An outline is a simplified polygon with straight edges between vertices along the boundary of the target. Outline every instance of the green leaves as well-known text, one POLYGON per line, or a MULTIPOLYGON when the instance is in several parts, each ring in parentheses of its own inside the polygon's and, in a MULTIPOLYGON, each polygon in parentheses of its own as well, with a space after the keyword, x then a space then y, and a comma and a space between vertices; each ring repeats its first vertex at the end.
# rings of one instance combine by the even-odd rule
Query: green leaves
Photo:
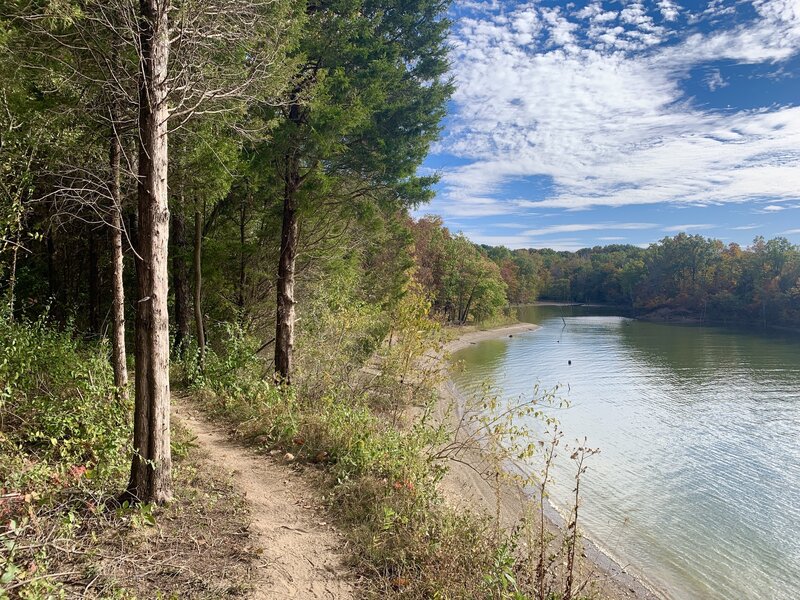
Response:
POLYGON ((44 321, 14 324, 2 318, 0 322, 0 387, 3 391, 2 406, 4 412, 3 435, 0 441, 5 450, 19 449, 35 460, 31 467, 19 470, 14 461, 0 462, 0 479, 8 489, 25 489, 58 480, 64 485, 78 485, 92 467, 92 476, 101 485, 118 476, 126 457, 128 412, 130 407, 114 400, 113 377, 105 350, 83 347, 67 332, 56 332, 48 328, 44 321))
POLYGON ((500 268, 478 247, 461 234, 454 236, 442 225, 441 218, 428 216, 411 223, 415 239, 415 251, 418 268, 416 277, 433 299, 434 309, 444 314, 451 322, 464 323, 468 321, 480 322, 497 316, 507 303, 507 285, 502 278, 500 268))

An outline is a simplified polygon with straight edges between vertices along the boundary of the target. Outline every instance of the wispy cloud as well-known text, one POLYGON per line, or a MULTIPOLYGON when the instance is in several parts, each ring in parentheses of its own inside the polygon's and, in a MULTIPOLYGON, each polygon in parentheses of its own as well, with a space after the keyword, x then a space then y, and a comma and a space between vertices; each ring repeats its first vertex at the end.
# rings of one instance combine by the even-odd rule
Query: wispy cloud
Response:
MULTIPOLYGON (((656 5, 662 17, 657 21, 639 2, 626 3, 621 10, 606 10, 598 1, 578 9, 544 7, 537 2, 521 2, 512 11, 495 3, 470 4, 477 11, 457 20, 451 40, 453 69, 456 80, 455 110, 440 149, 470 162, 444 172, 442 193, 436 208, 447 214, 475 216, 518 213, 536 207, 578 208, 671 202, 692 205, 744 202, 754 199, 791 200, 800 197, 800 107, 775 105, 753 110, 713 110, 693 105, 681 86, 692 70, 720 60, 743 64, 780 63, 800 51, 800 13, 794 0, 758 0, 752 4, 756 18, 710 31, 687 31, 674 23, 681 11, 676 3, 663 0, 656 5), (513 201, 502 200, 504 186, 519 178, 543 176, 553 181, 552 190, 513 201)), ((697 14, 691 20, 718 19, 727 8, 727 3, 711 3, 708 14, 697 14)), ((707 84, 717 89, 725 82, 721 73, 707 84)))
POLYGON ((512 249, 523 248, 549 248, 555 250, 577 251, 588 246, 588 245, 578 238, 549 238, 545 240, 539 239, 533 236, 524 235, 501 235, 487 234, 477 230, 464 229, 463 232, 469 239, 475 243, 496 246, 505 246, 512 249))
POLYGON ((714 69, 712 72, 707 75, 704 81, 709 89, 713 92, 721 88, 727 87, 730 83, 722 77, 721 73, 718 69, 714 69))
POLYGON ((563 233, 570 233, 592 231, 635 230, 643 230, 655 228, 658 225, 650 223, 622 223, 606 222, 604 223, 585 223, 581 224, 575 223, 549 226, 541 228, 528 230, 523 233, 529 236, 544 236, 563 233))
POLYGON ((785 231, 781 232, 781 235, 793 235, 800 234, 800 228, 798 229, 792 229, 785 231))
POLYGON ((523 223, 518 223, 506 222, 504 223, 495 223, 491 226, 498 228, 505 229, 525 229, 529 226, 523 223))
POLYGON ((663 228, 662 231, 667 232, 683 232, 692 230, 705 229, 710 229, 718 227, 712 224, 683 224, 681 225, 676 225, 663 228))
POLYGON ((730 229, 734 230, 739 231, 744 231, 757 229, 763 227, 762 225, 758 224, 748 224, 750 225, 745 225, 733 227, 730 229))

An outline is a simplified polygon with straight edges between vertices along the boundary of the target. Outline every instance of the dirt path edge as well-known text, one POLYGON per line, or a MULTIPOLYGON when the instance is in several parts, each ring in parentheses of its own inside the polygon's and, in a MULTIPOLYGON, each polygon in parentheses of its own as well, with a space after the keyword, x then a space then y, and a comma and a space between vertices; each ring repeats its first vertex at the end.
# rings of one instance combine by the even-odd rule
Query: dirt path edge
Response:
POLYGON ((268 456, 261 455, 231 439, 211 423, 184 398, 172 398, 172 416, 196 436, 195 442, 205 457, 230 475, 235 486, 245 497, 251 509, 251 525, 252 543, 264 552, 253 581, 254 589, 250 597, 256 600, 290 599, 295 600, 350 600, 356 597, 355 576, 346 566, 344 550, 346 543, 341 533, 328 523, 318 487, 290 463, 268 456))

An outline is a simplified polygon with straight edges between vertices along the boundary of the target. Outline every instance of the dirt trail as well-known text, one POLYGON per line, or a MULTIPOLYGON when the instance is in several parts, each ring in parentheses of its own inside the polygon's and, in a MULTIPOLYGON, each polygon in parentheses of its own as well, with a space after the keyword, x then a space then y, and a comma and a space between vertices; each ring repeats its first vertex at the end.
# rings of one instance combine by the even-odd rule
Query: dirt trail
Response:
POLYGON ((255 590, 251 598, 260 600, 296 599, 301 600, 322 599, 349 600, 355 597, 354 577, 345 565, 341 550, 345 543, 341 535, 327 522, 325 512, 320 507, 319 495, 307 478, 290 466, 270 457, 259 455, 237 443, 204 419, 199 412, 190 407, 187 400, 173 399, 173 416, 196 435, 199 448, 206 458, 230 474, 235 485, 246 497, 251 507, 253 543, 263 549, 263 559, 255 578, 255 590))

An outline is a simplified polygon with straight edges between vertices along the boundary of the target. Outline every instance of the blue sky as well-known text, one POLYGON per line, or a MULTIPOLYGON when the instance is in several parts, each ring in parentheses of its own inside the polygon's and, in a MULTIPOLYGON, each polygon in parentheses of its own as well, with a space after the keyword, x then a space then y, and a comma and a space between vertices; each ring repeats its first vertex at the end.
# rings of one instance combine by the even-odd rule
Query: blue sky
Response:
POLYGON ((647 244, 683 230, 746 245, 757 235, 785 237, 800 244, 800 0, 713 0, 709 1, 637 0, 559 2, 543 0, 530 2, 454 0, 450 55, 456 88, 442 138, 435 146, 423 169, 441 174, 436 199, 417 214, 441 214, 450 229, 463 232, 475 242, 520 247, 549 247, 569 250, 612 243, 647 244))

